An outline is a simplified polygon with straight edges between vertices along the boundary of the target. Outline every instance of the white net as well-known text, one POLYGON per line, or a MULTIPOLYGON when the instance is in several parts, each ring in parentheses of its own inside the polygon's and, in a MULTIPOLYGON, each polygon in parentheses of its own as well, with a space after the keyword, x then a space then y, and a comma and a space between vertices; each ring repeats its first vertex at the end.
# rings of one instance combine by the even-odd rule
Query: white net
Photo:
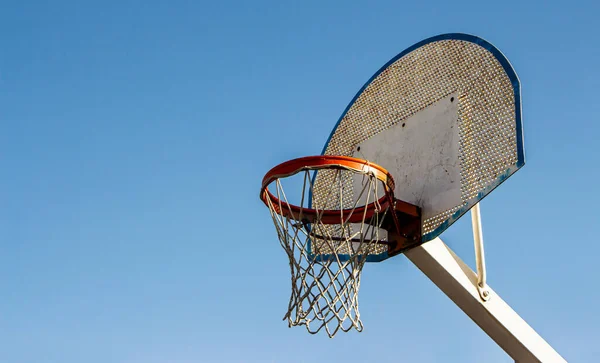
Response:
POLYGON ((316 334, 324 328, 329 337, 333 337, 339 330, 346 332, 354 328, 360 332, 363 328, 358 307, 358 296, 361 272, 367 257, 376 246, 386 243, 380 239, 380 234, 386 232, 380 228, 387 214, 388 205, 379 205, 378 199, 383 193, 383 184, 373 174, 343 169, 318 171, 330 173, 332 182, 320 197, 327 200, 327 210, 340 210, 339 221, 332 225, 330 219, 326 225, 321 218, 324 214, 324 209, 309 204, 313 194, 311 174, 307 169, 303 174, 302 195, 290 199, 299 200, 299 209, 292 210, 279 178, 273 183, 274 193, 279 202, 267 201, 279 239, 289 259, 291 274, 292 290, 287 311, 284 318, 292 326, 304 325, 310 333, 316 334), (362 179, 362 188, 355 199, 347 202, 348 193, 343 192, 349 176, 362 179), (360 206, 374 202, 377 212, 370 216, 360 206), (303 214, 310 207, 316 210, 316 216, 309 221, 303 214), (362 213, 362 221, 358 222, 355 213, 362 213))

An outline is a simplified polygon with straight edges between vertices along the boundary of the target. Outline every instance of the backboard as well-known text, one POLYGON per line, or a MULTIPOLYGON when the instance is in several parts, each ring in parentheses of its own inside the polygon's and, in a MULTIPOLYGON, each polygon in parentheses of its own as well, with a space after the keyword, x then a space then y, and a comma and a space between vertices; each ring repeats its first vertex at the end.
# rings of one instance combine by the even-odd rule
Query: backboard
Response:
MULTIPOLYGON (((525 164, 521 116, 520 83, 511 65, 501 52, 485 40, 471 35, 454 33, 436 36, 417 43, 396 56, 375 73, 358 92, 343 112, 326 143, 322 154, 358 157, 379 164, 390 172, 396 181, 394 194, 397 199, 419 206, 422 210, 422 243, 434 239, 506 179, 525 164)), ((314 188, 311 198, 311 206, 327 209, 330 202, 337 199, 323 192, 331 183, 330 174, 316 172, 314 178, 314 188)), ((339 189, 344 198, 351 201, 356 198, 357 179, 348 178, 339 189)), ((377 262, 388 258, 387 247, 382 245, 369 255, 366 261, 377 262)))

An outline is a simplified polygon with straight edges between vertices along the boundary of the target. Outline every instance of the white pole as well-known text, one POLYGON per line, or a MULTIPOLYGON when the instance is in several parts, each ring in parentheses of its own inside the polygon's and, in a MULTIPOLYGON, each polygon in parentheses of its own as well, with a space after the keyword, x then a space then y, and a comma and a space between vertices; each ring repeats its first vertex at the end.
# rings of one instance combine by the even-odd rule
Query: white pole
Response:
POLYGON ((487 287, 489 301, 481 300, 477 286, 478 277, 441 239, 437 238, 418 247, 408 250, 404 254, 461 309, 515 361, 522 363, 538 362, 549 363, 561 363, 566 361, 511 308, 491 288, 487 287))

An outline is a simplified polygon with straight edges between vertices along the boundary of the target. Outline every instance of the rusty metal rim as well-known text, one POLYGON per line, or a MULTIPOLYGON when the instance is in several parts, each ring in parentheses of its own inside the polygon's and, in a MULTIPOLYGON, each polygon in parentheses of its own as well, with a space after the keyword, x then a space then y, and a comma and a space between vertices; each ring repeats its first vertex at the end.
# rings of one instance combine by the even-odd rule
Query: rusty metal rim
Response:
POLYGON ((395 188, 394 179, 386 169, 378 165, 363 159, 344 156, 318 155, 320 156, 310 156, 289 160, 272 168, 263 178, 260 197, 267 206, 272 205, 275 212, 280 215, 294 219, 300 219, 304 222, 313 222, 317 217, 322 224, 339 224, 341 218, 350 223, 359 223, 376 213, 387 208, 394 201, 393 192, 395 188), (321 170, 324 169, 344 169, 367 174, 371 174, 383 183, 385 191, 385 195, 377 201, 355 208, 342 210, 338 209, 319 210, 301 207, 284 202, 275 196, 268 190, 268 186, 277 179, 291 176, 306 170, 321 170), (287 208, 280 208, 279 205, 286 205, 287 208))

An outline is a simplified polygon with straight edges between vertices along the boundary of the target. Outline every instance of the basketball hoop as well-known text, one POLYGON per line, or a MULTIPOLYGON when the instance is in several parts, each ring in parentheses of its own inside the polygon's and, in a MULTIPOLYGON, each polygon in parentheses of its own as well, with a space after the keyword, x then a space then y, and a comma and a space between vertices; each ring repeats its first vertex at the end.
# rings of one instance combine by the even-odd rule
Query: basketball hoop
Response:
POLYGON ((270 170, 263 179, 260 197, 269 208, 280 241, 289 258, 292 281, 292 291, 287 312, 284 317, 290 326, 305 325, 309 332, 315 334, 324 328, 331 338, 340 330, 347 332, 353 328, 361 332, 363 328, 358 309, 358 295, 361 271, 368 257, 377 248, 383 248, 391 254, 396 254, 407 246, 407 241, 420 241, 420 208, 394 199, 394 180, 386 169, 365 160, 343 156, 310 156, 284 162, 270 170), (297 196, 299 203, 290 203, 284 191, 282 180, 303 172, 301 196, 297 196), (317 173, 328 173, 329 184, 327 190, 320 188, 318 201, 314 197, 315 189, 313 184, 317 173), (345 196, 344 189, 359 183, 356 195, 349 199, 345 196), (273 183, 275 187, 274 195, 268 188, 273 183))
MULTIPOLYGON (((468 34, 442 34, 417 43, 398 54, 377 71, 360 89, 338 119, 322 150, 322 156, 312 156, 288 161, 270 170, 262 180, 260 198, 268 206, 281 244, 289 259, 292 287, 289 303, 284 319, 292 326, 304 325, 313 335, 324 329, 331 338, 339 331, 364 330, 358 307, 358 294, 363 266, 367 262, 379 262, 404 252, 411 261, 517 362, 565 362, 562 358, 487 286, 485 268, 479 202, 525 164, 522 129, 520 81, 510 63, 498 49, 483 39, 468 34), (472 217, 477 272, 476 274, 437 237, 470 210, 472 217)), ((395 279, 391 279, 385 288, 393 288, 395 279)))

